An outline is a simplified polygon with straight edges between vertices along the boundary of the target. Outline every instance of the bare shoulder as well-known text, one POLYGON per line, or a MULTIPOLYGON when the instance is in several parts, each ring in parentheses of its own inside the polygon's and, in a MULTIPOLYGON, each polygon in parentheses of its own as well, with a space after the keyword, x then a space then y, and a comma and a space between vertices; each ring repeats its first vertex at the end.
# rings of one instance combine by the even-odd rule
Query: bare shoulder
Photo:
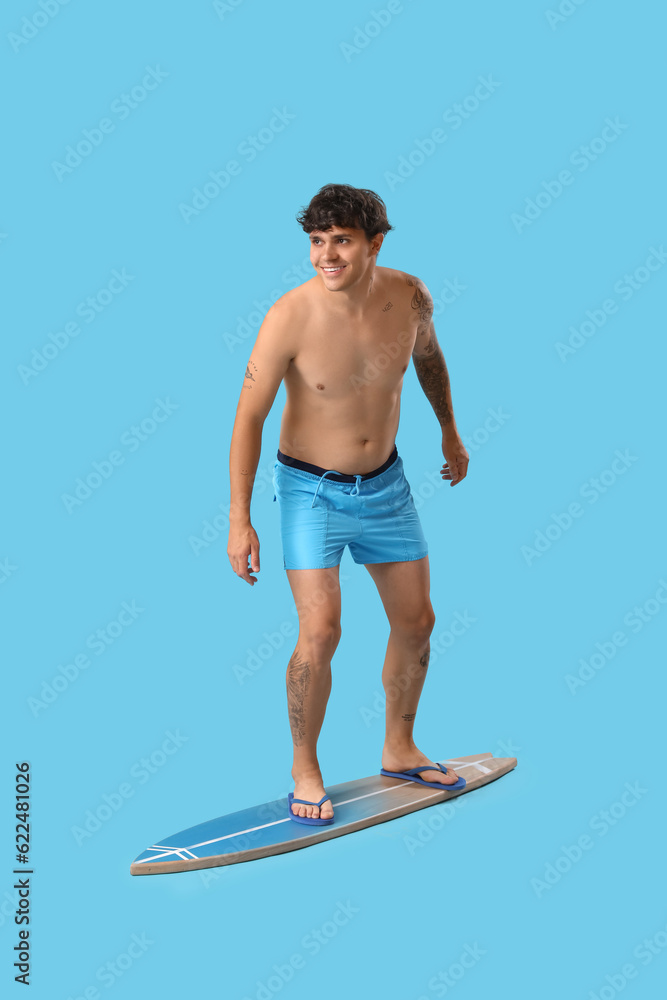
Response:
POLYGON ((400 272, 403 280, 411 296, 411 301, 428 304, 432 307, 432 298, 428 289, 424 281, 417 276, 407 272, 400 272))
POLYGON ((402 295, 409 297, 410 288, 409 283, 410 281, 414 282, 419 280, 399 269, 386 267, 376 266, 376 275, 384 287, 398 297, 402 295))
POLYGON ((282 294, 271 306, 266 315, 271 314, 276 317, 287 318, 291 316, 299 310, 305 302, 304 285, 300 285, 282 294))
POLYGON ((416 316, 418 323, 418 347, 423 334, 429 331, 433 314, 433 299, 426 285, 418 276, 405 272, 396 272, 401 275, 401 279, 404 285, 411 308, 416 316))
POLYGON ((284 293, 272 304, 266 313, 257 338, 257 344, 268 346, 280 347, 280 354, 286 353, 291 357, 295 355, 297 350, 297 338, 298 332, 302 325, 302 320, 307 308, 307 296, 304 292, 304 284, 284 293))

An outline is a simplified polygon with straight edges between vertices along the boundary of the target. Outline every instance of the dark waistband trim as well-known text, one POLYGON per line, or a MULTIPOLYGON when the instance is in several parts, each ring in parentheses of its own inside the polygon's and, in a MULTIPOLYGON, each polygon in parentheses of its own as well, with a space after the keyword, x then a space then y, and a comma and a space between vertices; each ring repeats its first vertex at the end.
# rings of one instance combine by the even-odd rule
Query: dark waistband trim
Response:
MULTIPOLYGON (((285 455, 278 448, 277 457, 280 462, 284 464, 321 477, 327 470, 320 466, 305 462, 293 457, 285 455)), ((387 460, 378 468, 368 473, 361 476, 362 481, 372 478, 379 475, 388 469, 398 457, 397 446, 394 445, 393 451, 387 460)), ((330 473, 327 479, 338 482, 354 483, 356 479, 355 475, 336 473, 330 473)))

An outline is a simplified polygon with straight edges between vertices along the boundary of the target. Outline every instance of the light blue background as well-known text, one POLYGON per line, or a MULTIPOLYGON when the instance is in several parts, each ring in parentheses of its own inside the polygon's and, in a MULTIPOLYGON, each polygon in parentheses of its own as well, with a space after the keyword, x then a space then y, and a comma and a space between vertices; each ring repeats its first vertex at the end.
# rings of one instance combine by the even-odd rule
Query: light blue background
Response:
MULTIPOLYGON (((550 25, 545 2, 404 2, 375 38, 354 34, 387 5, 239 2, 232 5, 70 2, 23 44, 10 40, 40 8, 36 0, 12 1, 3 10, 6 139, 0 248, 9 313, 2 371, 6 459, 2 597, 7 656, 3 768, 2 978, 13 992, 12 869, 14 761, 30 760, 33 777, 32 998, 99 996, 251 998, 296 953, 306 962, 287 984, 264 995, 339 997, 576 998, 656 998, 667 971, 667 954, 643 960, 635 948, 665 931, 663 761, 665 604, 664 495, 664 323, 665 267, 644 274, 627 301, 617 287, 667 240, 663 176, 663 12, 656 3, 585 2, 550 25), (437 313, 436 326, 450 369, 456 418, 471 455, 468 478, 454 489, 428 486, 442 462, 438 425, 411 369, 406 376, 398 444, 430 544, 436 641, 457 612, 476 618, 465 634, 432 661, 416 727, 417 743, 434 758, 513 748, 520 764, 509 776, 466 798, 453 819, 410 853, 428 810, 309 850, 213 872, 132 879, 128 865, 146 845, 197 822, 286 794, 291 787, 284 675, 292 639, 240 683, 234 670, 295 615, 281 560, 277 511, 265 473, 277 448, 282 389, 266 424, 253 519, 263 547, 260 581, 252 590, 231 573, 224 529, 196 555, 191 542, 228 502, 228 446, 251 337, 232 342, 239 322, 309 275, 284 276, 307 256, 308 243, 293 216, 328 181, 371 187, 384 196, 393 225, 378 262, 420 275, 438 300, 447 280, 466 289, 437 313), (40 373, 22 379, 20 369, 77 315, 77 306, 124 268, 133 279, 40 373), (88 636, 116 618, 125 600, 145 610, 44 709, 31 703, 86 646, 88 636), (185 222, 179 207, 234 157, 243 169, 198 215, 185 222), (116 127, 60 181, 52 165, 106 116, 116 127), (564 362, 555 347, 611 297, 619 309, 564 362), (125 461, 69 514, 62 498, 116 449, 125 461), (568 167, 574 181, 519 232, 511 219, 568 167), (565 680, 620 630, 627 643, 572 694, 565 680), (237 147, 269 123, 277 107, 295 117, 250 163, 237 147), (168 74, 124 119, 109 109, 146 74, 147 66, 168 74), (439 126, 448 138, 404 181, 391 180, 400 162, 439 126), (359 910, 316 955, 303 938, 334 917, 340 900, 359 910), (152 942, 120 977, 100 982, 96 971, 126 950, 134 933, 152 942), (125 783, 131 793, 99 829, 77 844, 76 829, 125 783), (442 116, 473 93, 481 75, 499 85, 459 127, 442 116), (601 135, 608 117, 626 127, 583 171, 569 157, 601 135), (159 398, 177 406, 134 451, 125 434, 151 414, 159 398), (617 449, 633 458, 593 504, 580 491, 612 465, 617 449), (576 501, 583 513, 532 558, 524 550, 576 501), (432 989, 468 946, 484 954, 453 986, 432 989), (169 731, 188 739, 148 775, 139 763, 159 750, 169 731), (603 836, 598 817, 639 780, 636 796, 603 836), (563 851, 587 833, 592 845, 568 871, 563 851), (634 631, 625 616, 648 602, 647 621, 634 631), (484 432, 489 409, 506 414, 495 433, 484 432), (562 876, 546 889, 536 883, 558 862, 562 876), (623 986, 621 968, 629 962, 637 974, 623 986)), ((343 632, 320 750, 327 785, 371 774, 379 768, 384 723, 376 708, 387 627, 371 578, 344 555, 343 632)))

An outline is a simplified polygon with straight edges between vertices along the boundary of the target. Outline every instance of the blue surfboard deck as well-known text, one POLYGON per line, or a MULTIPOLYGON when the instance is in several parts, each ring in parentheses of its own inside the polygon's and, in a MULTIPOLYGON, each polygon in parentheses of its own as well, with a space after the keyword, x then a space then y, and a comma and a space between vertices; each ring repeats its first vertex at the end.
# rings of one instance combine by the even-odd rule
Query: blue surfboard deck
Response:
POLYGON ((472 791, 506 774, 516 766, 517 758, 496 758, 488 753, 438 761, 448 768, 452 767, 466 781, 466 787, 449 793, 413 782, 376 774, 366 778, 326 787, 334 808, 335 823, 322 827, 299 824, 289 819, 287 797, 249 808, 196 825, 150 846, 135 859, 130 868, 131 875, 143 875, 180 872, 239 863, 299 849, 384 822, 472 791))

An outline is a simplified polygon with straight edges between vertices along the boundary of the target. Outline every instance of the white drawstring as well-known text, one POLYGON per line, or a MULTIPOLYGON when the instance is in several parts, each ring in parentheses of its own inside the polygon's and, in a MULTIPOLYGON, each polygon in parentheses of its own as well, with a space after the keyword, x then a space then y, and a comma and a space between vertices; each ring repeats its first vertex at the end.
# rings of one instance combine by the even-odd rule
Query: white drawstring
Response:
POLYGON ((338 474, 336 470, 327 470, 319 479, 311 505, 311 508, 313 508, 315 504, 315 500, 317 496, 320 486, 324 477, 330 473, 338 474))
MULTIPOLYGON (((318 492, 323 479, 330 473, 341 475, 335 470, 327 470, 319 479, 313 498, 311 505, 311 509, 314 507, 318 492)), ((354 496, 358 495, 360 491, 359 487, 362 479, 362 475, 355 475, 355 483, 352 490, 350 491, 350 495, 354 496)))

